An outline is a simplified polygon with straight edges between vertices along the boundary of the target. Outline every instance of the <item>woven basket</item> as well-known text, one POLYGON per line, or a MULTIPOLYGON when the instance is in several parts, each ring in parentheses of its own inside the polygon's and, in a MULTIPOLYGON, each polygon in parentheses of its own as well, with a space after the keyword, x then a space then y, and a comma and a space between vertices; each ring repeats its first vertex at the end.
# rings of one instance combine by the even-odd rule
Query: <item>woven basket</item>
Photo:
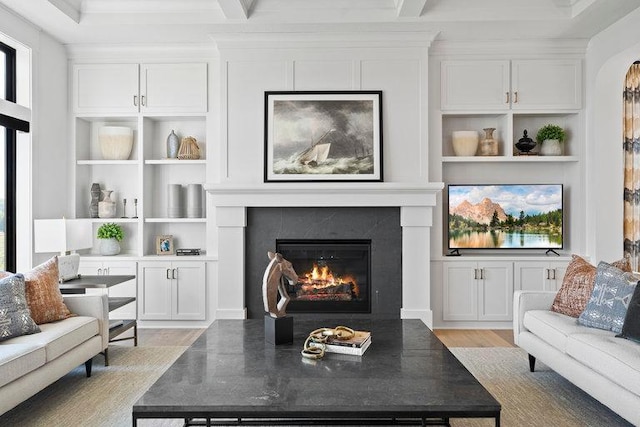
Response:
POLYGON ((200 150, 197 143, 195 138, 191 137, 183 137, 178 152, 178 159, 185 160, 191 160, 200 159, 200 150))

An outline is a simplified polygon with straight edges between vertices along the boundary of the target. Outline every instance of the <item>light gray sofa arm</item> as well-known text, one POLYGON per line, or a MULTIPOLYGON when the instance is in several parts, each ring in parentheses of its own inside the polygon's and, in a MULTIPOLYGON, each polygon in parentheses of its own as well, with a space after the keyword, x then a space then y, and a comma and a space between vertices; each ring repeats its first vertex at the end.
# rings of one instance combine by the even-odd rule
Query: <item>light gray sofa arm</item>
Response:
POLYGON ((556 291, 515 291, 514 294, 513 310, 514 314, 513 319, 513 325, 514 341, 517 346, 518 342, 518 337, 521 331, 524 330, 523 321, 525 312, 531 310, 549 310, 554 300, 557 293, 556 291))
POLYGON ((82 316, 96 317, 99 322, 99 329, 102 340, 102 348, 105 349, 109 346, 109 320, 108 297, 105 293, 104 295, 63 295, 64 302, 72 313, 82 316))

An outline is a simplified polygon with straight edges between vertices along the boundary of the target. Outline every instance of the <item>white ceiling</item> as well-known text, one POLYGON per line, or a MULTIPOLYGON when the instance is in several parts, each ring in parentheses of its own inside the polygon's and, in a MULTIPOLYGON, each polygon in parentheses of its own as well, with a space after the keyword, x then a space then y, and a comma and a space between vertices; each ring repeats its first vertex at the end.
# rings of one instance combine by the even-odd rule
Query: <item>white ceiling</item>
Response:
POLYGON ((588 39, 640 6, 640 0, 0 0, 0 4, 28 20, 65 44, 113 43, 206 43, 211 41, 211 34, 249 32, 301 32, 388 31, 392 32, 421 31, 438 34, 437 39, 448 40, 554 39, 559 38, 588 39))

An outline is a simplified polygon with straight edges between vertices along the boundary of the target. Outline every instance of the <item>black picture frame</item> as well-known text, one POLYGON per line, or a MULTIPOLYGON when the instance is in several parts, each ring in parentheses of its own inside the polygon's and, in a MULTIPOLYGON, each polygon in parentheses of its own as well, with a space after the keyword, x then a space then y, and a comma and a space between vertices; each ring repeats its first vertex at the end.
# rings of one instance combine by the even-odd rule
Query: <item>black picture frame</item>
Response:
POLYGON ((383 182, 382 91, 265 91, 264 182, 383 182))

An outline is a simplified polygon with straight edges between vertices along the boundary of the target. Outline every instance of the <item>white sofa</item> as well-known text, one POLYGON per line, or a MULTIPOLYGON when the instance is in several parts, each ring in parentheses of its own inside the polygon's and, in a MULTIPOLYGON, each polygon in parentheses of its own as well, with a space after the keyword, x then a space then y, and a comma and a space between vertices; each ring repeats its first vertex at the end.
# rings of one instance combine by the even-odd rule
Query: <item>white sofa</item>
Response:
POLYGON ((621 338, 615 338, 615 333, 578 324, 577 319, 549 310, 557 292, 541 291, 516 291, 514 295, 514 339, 516 344, 528 352, 531 372, 533 372, 536 358, 633 424, 640 425, 640 344, 621 338))
POLYGON ((41 332, 13 338, 0 342, 0 414, 4 413, 38 392, 84 362, 88 378, 91 374, 92 358, 107 348, 109 339, 108 324, 108 300, 106 295, 64 295, 64 301, 71 312, 78 315, 64 320, 40 325, 41 332))

